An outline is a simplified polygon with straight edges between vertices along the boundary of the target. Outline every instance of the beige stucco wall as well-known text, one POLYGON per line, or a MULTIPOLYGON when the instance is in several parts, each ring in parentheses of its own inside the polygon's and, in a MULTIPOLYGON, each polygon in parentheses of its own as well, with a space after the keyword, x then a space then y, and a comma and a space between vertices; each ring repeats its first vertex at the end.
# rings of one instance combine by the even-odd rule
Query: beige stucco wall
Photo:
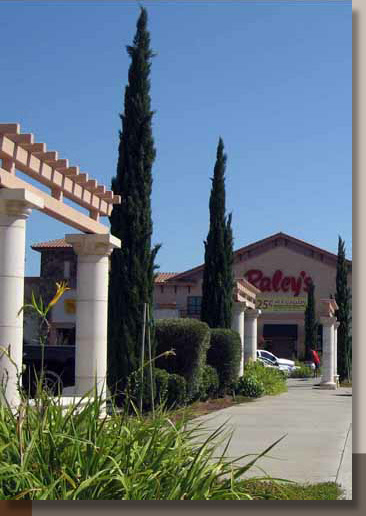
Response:
MULTIPOLYGON (((329 298, 332 293, 333 297, 336 289, 336 263, 325 257, 324 262, 317 258, 305 255, 285 246, 278 246, 268 249, 262 253, 255 252, 253 257, 242 257, 241 261, 237 255, 234 264, 234 274, 236 278, 245 277, 245 273, 252 269, 258 269, 266 276, 271 278, 276 270, 282 270, 283 276, 299 278, 302 271, 306 273, 305 277, 310 277, 315 285, 315 296, 317 308, 320 309, 320 299, 329 298)), ((190 293, 188 293, 188 286, 176 286, 176 293, 174 286, 164 285, 163 292, 160 285, 155 287, 155 303, 160 304, 176 302, 178 309, 187 309, 187 296, 201 296, 202 271, 190 274, 190 278, 197 280, 197 285, 190 287, 190 293)), ((304 350, 304 312, 269 312, 263 311, 258 320, 258 340, 262 337, 264 324, 296 324, 298 333, 297 350, 300 357, 304 350)), ((265 292, 265 296, 272 297, 296 297, 290 286, 288 292, 278 291, 265 292)), ((303 290, 305 285, 302 279, 299 297, 307 297, 307 292, 303 290)), ((352 276, 350 272, 349 277, 349 287, 352 288, 352 276)))

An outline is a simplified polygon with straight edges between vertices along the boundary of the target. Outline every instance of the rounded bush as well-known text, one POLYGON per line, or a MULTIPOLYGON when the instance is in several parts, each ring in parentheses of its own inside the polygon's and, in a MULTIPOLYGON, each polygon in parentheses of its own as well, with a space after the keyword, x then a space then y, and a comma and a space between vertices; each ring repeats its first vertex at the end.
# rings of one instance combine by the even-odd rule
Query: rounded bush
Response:
POLYGON ((205 401, 209 398, 217 397, 219 389, 219 378, 218 373, 215 368, 209 365, 204 365, 202 373, 202 377, 199 396, 201 400, 205 401))
POLYGON ((180 406, 184 405, 187 399, 187 384, 185 378, 179 375, 175 374, 169 374, 168 383, 168 396, 167 401, 168 407, 176 406, 180 406))
POLYGON ((172 374, 177 374, 184 377, 187 383, 187 396, 191 399, 197 397, 200 387, 203 367, 206 362, 207 351, 210 343, 210 329, 206 323, 192 319, 161 319, 156 322, 155 332, 156 344, 156 357, 174 348, 175 356, 162 356, 156 360, 156 366, 165 370, 172 374))
POLYGON ((166 402, 168 397, 169 377, 169 373, 162 369, 156 368, 153 370, 155 378, 155 400, 156 404, 162 404, 166 402))
POLYGON ((260 381, 254 376, 243 376, 239 378, 239 379, 236 385, 236 393, 243 396, 253 398, 257 398, 263 396, 265 392, 264 384, 260 381))
POLYGON ((238 379, 241 355, 241 342, 239 333, 230 329, 223 329, 211 329, 211 333, 210 346, 207 353, 207 363, 215 368, 219 377, 219 385, 220 391, 223 395, 230 389, 230 385, 238 379))

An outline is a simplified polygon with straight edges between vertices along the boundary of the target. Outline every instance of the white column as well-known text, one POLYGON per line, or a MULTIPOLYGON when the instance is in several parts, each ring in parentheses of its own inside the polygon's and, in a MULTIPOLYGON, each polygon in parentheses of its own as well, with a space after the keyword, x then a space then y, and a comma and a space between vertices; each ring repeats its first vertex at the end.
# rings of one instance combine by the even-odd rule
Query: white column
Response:
POLYGON ((80 235, 66 235, 66 241, 72 245, 77 256, 77 290, 76 321, 75 386, 74 394, 81 396, 93 390, 96 382, 99 395, 106 387, 107 351, 108 288, 109 256, 114 248, 121 246, 120 240, 109 234, 99 235, 94 234, 80 235))
POLYGON ((247 363, 250 359, 254 361, 256 360, 257 344, 257 321, 258 317, 261 313, 261 311, 257 309, 250 309, 245 312, 245 326, 244 349, 245 350, 244 357, 244 362, 247 363))
POLYGON ((337 341, 338 332, 338 328, 340 324, 339 322, 335 322, 334 327, 334 374, 335 376, 334 381, 337 385, 338 383, 338 366, 337 368, 338 360, 337 341))
POLYGON ((239 371, 239 377, 243 376, 244 368, 244 317, 245 303, 238 302, 234 302, 233 305, 232 319, 232 323, 231 328, 239 333, 241 341, 241 355, 239 371))
POLYGON ((23 356, 23 311, 19 312, 24 303, 25 238, 26 220, 30 214, 32 208, 42 209, 44 205, 42 199, 24 189, 9 189, 1 188, 0 193, 0 384, 4 389, 3 393, 0 392, 0 402, 4 402, 3 396, 10 405, 15 409, 20 401, 17 385, 17 374, 22 372, 23 356), (10 361, 1 348, 6 348, 10 353, 10 361))
POLYGON ((336 317, 321 317, 321 322, 323 326, 323 344, 322 367, 322 377, 320 385, 322 388, 329 389, 336 389, 336 384, 334 381, 334 363, 335 365, 334 356, 334 325, 336 322, 336 317))

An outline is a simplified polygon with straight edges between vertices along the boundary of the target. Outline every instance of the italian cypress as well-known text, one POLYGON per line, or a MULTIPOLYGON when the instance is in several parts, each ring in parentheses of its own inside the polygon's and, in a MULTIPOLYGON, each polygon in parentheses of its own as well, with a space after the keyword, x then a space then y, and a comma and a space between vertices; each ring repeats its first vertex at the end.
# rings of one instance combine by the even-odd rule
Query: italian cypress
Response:
POLYGON ((338 372, 341 381, 347 380, 351 380, 352 360, 352 347, 351 324, 351 295, 347 280, 348 268, 345 256, 345 243, 339 235, 338 242, 338 253, 336 279, 336 289, 335 298, 338 308, 336 312, 336 316, 340 324, 338 328, 337 345, 337 350, 338 372))
POLYGON ((109 280, 108 338, 108 384, 112 393, 120 392, 125 386, 128 375, 140 366, 140 355, 143 326, 143 315, 144 303, 148 303, 152 314, 152 304, 154 280, 154 262, 159 246, 151 248, 152 224, 151 210, 152 168, 155 157, 155 151, 152 130, 152 120, 153 112, 150 107, 150 71, 153 54, 150 48, 150 37, 147 27, 147 11, 141 8, 136 31, 132 46, 127 46, 127 51, 131 59, 128 75, 128 84, 125 89, 124 104, 124 113, 120 115, 122 126, 119 137, 117 173, 112 180, 112 189, 115 194, 121 195, 121 205, 114 205, 110 218, 111 233, 120 239, 122 247, 112 252, 109 280))
POLYGON ((202 291, 201 320, 205 322, 212 328, 231 328, 234 279, 232 267, 233 263, 233 239, 231 223, 231 213, 227 218, 225 212, 225 172, 227 156, 224 152, 224 145, 221 137, 218 143, 216 160, 209 203, 210 221, 208 236, 204 243, 205 249, 205 258, 202 291))
POLYGON ((317 345, 317 339, 318 323, 316 319, 315 294, 315 286, 312 282, 309 287, 308 293, 307 304, 305 311, 304 332, 305 330, 305 360, 312 360, 311 349, 316 349, 317 345))

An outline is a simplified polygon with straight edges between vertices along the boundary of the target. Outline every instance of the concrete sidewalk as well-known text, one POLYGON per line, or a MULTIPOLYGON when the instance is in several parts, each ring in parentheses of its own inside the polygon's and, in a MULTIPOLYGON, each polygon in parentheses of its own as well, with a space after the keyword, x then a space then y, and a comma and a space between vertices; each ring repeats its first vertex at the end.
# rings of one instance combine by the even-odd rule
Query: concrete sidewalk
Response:
MULTIPOLYGON (((319 383, 319 379, 288 379, 288 392, 274 397, 267 396, 254 402, 233 406, 199 418, 208 429, 214 429, 228 419, 227 428, 233 430, 234 434, 226 455, 233 458, 248 454, 259 454, 277 440, 286 434, 285 438, 270 451, 270 455, 259 459, 258 466, 250 470, 249 477, 267 474, 273 477, 291 480, 303 483, 310 482, 337 481, 345 490, 345 499, 352 500, 352 388, 340 388, 336 390, 325 390, 317 388, 315 384, 319 383)), ((242 459, 239 463, 244 464, 252 460, 253 456, 242 459)))

